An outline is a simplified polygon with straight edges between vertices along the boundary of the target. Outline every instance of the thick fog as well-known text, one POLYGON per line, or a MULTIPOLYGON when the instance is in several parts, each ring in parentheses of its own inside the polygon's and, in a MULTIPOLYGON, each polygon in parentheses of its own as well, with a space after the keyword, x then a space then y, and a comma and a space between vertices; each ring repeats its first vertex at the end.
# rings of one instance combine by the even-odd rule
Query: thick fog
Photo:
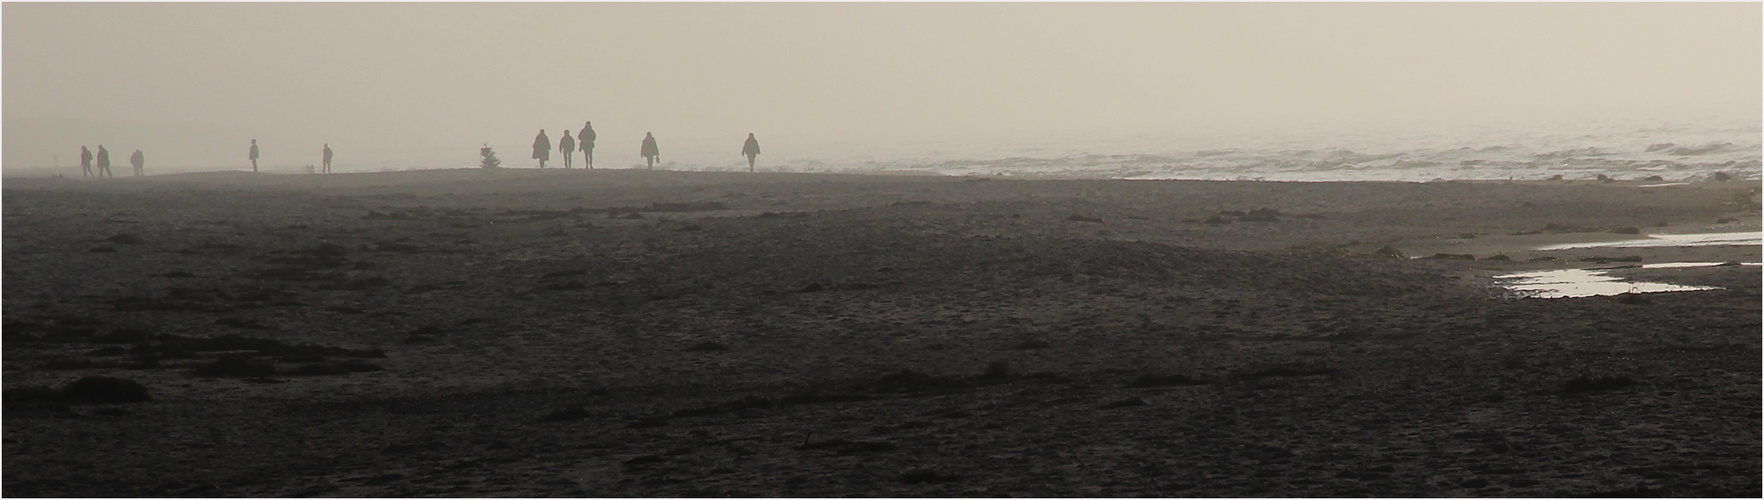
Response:
POLYGON ((497 147, 507 166, 526 166, 534 135, 543 128, 553 141, 592 120, 598 134, 597 167, 640 165, 638 146, 646 131, 657 135, 663 158, 739 164, 742 141, 753 131, 771 156, 840 151, 910 152, 1046 142, 1067 145, 1129 138, 1190 143, 1277 134, 1287 130, 1551 123, 1591 120, 1760 120, 1761 34, 1759 4, 258 4, 9 4, 4 5, 4 169, 77 165, 79 147, 105 145, 116 159, 143 149, 151 170, 246 168, 250 139, 259 140, 266 169, 285 172, 318 162, 324 143, 336 150, 340 171, 474 165, 481 144, 497 147))

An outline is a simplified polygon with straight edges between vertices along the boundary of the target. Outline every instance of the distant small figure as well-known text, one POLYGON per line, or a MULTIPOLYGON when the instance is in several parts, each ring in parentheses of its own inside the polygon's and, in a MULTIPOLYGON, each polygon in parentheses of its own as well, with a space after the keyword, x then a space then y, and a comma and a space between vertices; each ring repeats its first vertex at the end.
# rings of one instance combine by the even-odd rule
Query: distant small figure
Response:
POLYGON ((742 154, 747 157, 750 167, 750 172, 754 172, 755 168, 755 158, 760 152, 760 148, 754 134, 751 131, 742 149, 742 154))
POLYGON ((641 150, 641 155, 646 158, 648 169, 653 170, 653 165, 659 162, 659 149, 653 136, 652 133, 646 132, 646 136, 642 143, 641 150))
POLYGON ((596 134, 591 126, 591 122, 585 122, 584 128, 578 133, 578 143, 580 150, 585 153, 585 161, 588 169, 592 169, 594 142, 596 138, 596 134))
POLYGON ((575 149, 575 140, 567 129, 562 133, 562 139, 560 139, 559 150, 562 154, 565 162, 566 169, 571 168, 571 162, 572 154, 575 149))
POLYGON ((130 162, 133 168, 133 172, 136 177, 144 176, 144 156, 141 150, 135 150, 130 157, 130 162))
POLYGON ((93 173, 92 168, 93 155, 89 149, 85 146, 82 146, 80 155, 83 177, 91 177, 93 173))
POLYGON ((534 141, 532 158, 539 160, 539 167, 544 169, 546 161, 550 159, 551 144, 547 135, 542 128, 534 141))
POLYGON ((111 172, 109 153, 103 145, 99 145, 96 158, 97 176, 103 176, 114 177, 112 170, 111 172))
POLYGON ((331 167, 333 156, 333 150, 329 147, 327 142, 323 147, 322 164, 322 172, 326 174, 331 173, 331 167))
POLYGON ((256 139, 251 139, 251 146, 249 152, 249 158, 252 164, 254 173, 258 171, 257 161, 259 157, 259 150, 256 139))

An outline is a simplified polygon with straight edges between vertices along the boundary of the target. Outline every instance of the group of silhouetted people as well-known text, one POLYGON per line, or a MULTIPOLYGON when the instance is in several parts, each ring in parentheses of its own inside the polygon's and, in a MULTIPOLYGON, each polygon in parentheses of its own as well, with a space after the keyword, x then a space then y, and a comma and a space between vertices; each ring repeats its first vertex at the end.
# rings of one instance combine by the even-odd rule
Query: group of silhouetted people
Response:
MULTIPOLYGON (((596 135, 592 128, 592 122, 587 122, 574 139, 566 129, 557 147, 564 159, 566 170, 572 166, 572 151, 579 150, 584 153, 587 168, 593 169, 593 152, 596 135)), ((538 160, 540 168, 545 168, 545 163, 550 160, 552 148, 551 140, 542 128, 534 140, 532 158, 538 160)), ((646 159, 646 165, 649 170, 659 161, 659 148, 653 133, 647 132, 641 144, 640 155, 646 159)), ((760 153, 758 142, 753 133, 750 133, 740 153, 747 157, 750 168, 750 172, 754 171, 755 159, 760 153)))
MULTIPOLYGON (((86 146, 81 146, 81 152, 80 157, 83 177, 114 178, 114 174, 111 168, 109 151, 101 144, 95 156, 86 146)), ((139 150, 135 150, 130 157, 130 162, 133 168, 133 175, 138 177, 144 175, 144 154, 139 150)))
MULTIPOLYGON (((326 174, 331 173, 331 167, 334 154, 328 143, 325 143, 322 151, 322 166, 320 172, 326 174)), ((251 139, 251 145, 249 149, 248 157, 252 165, 253 173, 258 172, 258 168, 257 161, 260 156, 260 151, 256 139, 251 139)), ((310 165, 308 165, 308 172, 311 173, 310 165)))

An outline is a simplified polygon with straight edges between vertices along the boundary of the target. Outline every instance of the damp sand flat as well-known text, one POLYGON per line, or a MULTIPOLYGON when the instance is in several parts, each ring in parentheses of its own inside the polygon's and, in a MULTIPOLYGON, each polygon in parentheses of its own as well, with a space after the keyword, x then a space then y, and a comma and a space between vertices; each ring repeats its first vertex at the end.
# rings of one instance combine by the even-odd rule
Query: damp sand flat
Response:
POLYGON ((141 404, 6 404, 3 481, 12 496, 1330 496, 1759 495, 1759 268, 1749 266, 1670 269, 1674 285, 1722 287, 1629 305, 1601 299, 1495 300, 1454 261, 1349 258, 1306 249, 1464 233, 1512 234, 1547 226, 1614 227, 1758 217, 1721 188, 1637 190, 1586 185, 1035 181, 924 177, 512 170, 313 176, 187 175, 99 182, 6 179, 4 190, 5 387, 57 386, 89 374, 140 381, 155 399, 141 404), (328 354, 168 349, 230 334, 328 354), (194 376, 228 352, 273 361, 269 376, 194 376), (1589 390, 1572 380, 1597 373, 1627 376, 1636 384, 1589 390), (151 366, 136 353, 142 330, 163 336, 140 351, 164 354, 151 366))

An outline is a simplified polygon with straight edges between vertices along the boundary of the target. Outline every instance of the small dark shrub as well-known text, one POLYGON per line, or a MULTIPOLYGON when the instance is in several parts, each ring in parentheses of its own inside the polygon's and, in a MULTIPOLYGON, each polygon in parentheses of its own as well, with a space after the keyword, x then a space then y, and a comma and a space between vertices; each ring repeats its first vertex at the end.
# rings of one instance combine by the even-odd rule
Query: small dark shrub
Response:
POLYGON ((238 355, 225 355, 212 362, 198 367, 191 372, 195 375, 205 377, 265 377, 275 375, 274 361, 256 359, 238 355))
POLYGON ((1609 230, 1610 233, 1621 234, 1639 234, 1640 230, 1638 227, 1628 226, 1626 227, 1619 227, 1613 228, 1609 230))
POLYGON ((798 290, 798 293, 811 293, 823 291, 825 287, 818 283, 812 283, 798 290))
POLYGON ((112 247, 94 247, 89 250, 90 253, 115 253, 116 249, 112 247))
POLYGON ((1487 257, 1480 259, 1486 261, 1511 261, 1511 258, 1509 256, 1502 254, 1498 254, 1487 257))
POLYGON ((1077 214, 1071 214, 1067 219, 1072 221, 1096 223, 1102 223, 1103 219, 1096 217, 1077 214))
POLYGON ((146 387, 132 380, 105 376, 87 376, 70 383, 62 388, 61 394, 68 399, 87 402, 106 403, 126 403, 150 401, 151 397, 146 387))
POLYGON ((1576 393, 1619 389, 1635 385, 1637 382, 1627 375, 1597 375, 1585 374, 1565 382, 1562 387, 1562 393, 1576 393))

